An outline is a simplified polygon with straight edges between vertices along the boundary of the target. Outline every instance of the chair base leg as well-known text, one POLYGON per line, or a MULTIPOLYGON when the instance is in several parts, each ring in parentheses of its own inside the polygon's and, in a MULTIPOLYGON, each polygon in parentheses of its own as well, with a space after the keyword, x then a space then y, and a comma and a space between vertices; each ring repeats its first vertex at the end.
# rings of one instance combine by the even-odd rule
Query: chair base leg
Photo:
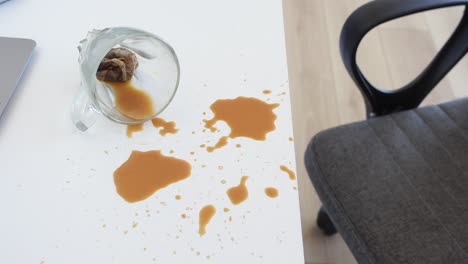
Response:
POLYGON ((317 224, 318 226, 326 236, 331 236, 337 233, 337 230, 335 226, 325 210, 323 209, 325 208, 321 207, 318 213, 317 220, 317 224))

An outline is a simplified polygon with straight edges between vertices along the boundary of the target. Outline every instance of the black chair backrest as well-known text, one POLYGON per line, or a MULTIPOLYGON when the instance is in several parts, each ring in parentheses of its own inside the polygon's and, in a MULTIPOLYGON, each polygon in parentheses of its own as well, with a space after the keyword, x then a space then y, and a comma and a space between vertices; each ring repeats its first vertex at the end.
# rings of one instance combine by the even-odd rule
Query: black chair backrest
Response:
POLYGON ((343 27, 340 39, 340 49, 343 62, 348 72, 360 90, 365 100, 368 117, 378 116, 409 109, 416 108, 449 71, 464 57, 468 50, 468 12, 466 8, 468 0, 375 0, 359 8, 348 18, 343 27), (381 24, 391 20, 424 11, 458 5, 465 5, 465 12, 457 28, 447 42, 424 71, 411 82, 405 86, 393 91, 383 91, 372 85, 364 76, 358 66, 356 60, 357 49, 364 36, 374 28, 381 24))

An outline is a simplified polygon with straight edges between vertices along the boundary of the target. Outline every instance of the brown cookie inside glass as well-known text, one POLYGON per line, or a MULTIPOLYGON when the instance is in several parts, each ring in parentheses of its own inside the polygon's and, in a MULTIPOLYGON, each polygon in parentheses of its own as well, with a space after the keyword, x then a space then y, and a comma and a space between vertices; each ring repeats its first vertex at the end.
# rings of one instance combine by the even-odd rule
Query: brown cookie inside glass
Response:
POLYGON ((101 81, 108 82, 124 82, 130 80, 138 66, 138 61, 136 55, 132 52, 124 48, 112 48, 106 55, 101 62, 98 68, 96 75, 97 79, 101 81))

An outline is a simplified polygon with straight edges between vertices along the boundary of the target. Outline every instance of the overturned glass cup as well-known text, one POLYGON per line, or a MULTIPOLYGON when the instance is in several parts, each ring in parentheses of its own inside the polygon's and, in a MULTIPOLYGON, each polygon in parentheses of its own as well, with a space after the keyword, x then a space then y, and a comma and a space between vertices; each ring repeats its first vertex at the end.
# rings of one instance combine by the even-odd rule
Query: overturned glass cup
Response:
POLYGON ((81 75, 81 86, 77 97, 72 107, 72 121, 79 130, 85 131, 93 125, 100 114, 115 122, 129 125, 140 124, 152 119, 163 111, 170 103, 174 97, 178 87, 180 75, 180 68, 178 59, 172 47, 156 35, 137 29, 122 27, 114 27, 89 32, 86 38, 80 42, 79 51, 79 60, 81 75))

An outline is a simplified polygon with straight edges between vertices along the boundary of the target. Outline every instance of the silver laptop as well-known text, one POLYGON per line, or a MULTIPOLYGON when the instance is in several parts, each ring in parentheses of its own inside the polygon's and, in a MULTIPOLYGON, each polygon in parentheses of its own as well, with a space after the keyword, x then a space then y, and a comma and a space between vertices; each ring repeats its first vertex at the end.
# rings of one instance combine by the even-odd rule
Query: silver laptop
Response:
POLYGON ((0 37, 0 116, 1 116, 21 77, 31 56, 33 50, 36 44, 35 41, 28 39, 10 38, 0 37))

